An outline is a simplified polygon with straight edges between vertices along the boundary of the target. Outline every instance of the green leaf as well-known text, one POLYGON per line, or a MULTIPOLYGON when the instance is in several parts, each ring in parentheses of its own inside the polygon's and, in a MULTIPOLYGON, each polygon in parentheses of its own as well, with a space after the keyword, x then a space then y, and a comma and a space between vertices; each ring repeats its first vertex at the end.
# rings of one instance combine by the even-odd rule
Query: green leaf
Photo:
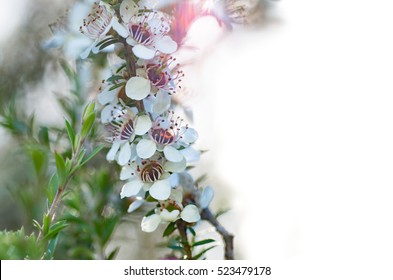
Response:
POLYGON ((69 225, 65 222, 67 221, 62 220, 55 223, 51 226, 48 232, 45 237, 45 238, 49 239, 53 239, 54 238, 58 235, 60 231, 67 227, 69 225))
POLYGON ((216 245, 209 247, 203 250, 198 254, 193 257, 196 261, 197 260, 201 258, 205 253, 212 249, 216 247, 216 245))
POLYGON ((59 185, 59 181, 57 173, 53 174, 49 182, 47 190, 47 196, 49 204, 52 204, 54 198, 57 192, 59 185))
POLYGON ((49 146, 49 131, 47 127, 41 127, 39 131, 38 137, 41 144, 46 145, 44 146, 49 146))
POLYGON ((116 256, 118 253, 120 249, 120 247, 117 247, 108 255, 107 260, 113 260, 116 256))
POLYGON ((40 147, 32 146, 31 148, 30 146, 31 157, 36 173, 39 177, 41 175, 46 171, 47 161, 47 155, 40 147))
POLYGON ((195 180, 195 185, 197 185, 198 187, 199 184, 207 179, 207 174, 203 174, 203 175, 199 177, 199 178, 195 180))
POLYGON ((43 227, 42 225, 43 230, 43 234, 46 235, 49 231, 50 227, 51 219, 46 213, 44 213, 43 218, 43 227))
POLYGON ((93 113, 95 109, 95 104, 96 103, 92 102, 88 104, 87 104, 82 115, 82 120, 85 121, 87 117, 93 113))
POLYGON ((60 63, 61 66, 63 70, 67 76, 70 80, 74 80, 76 75, 75 71, 71 68, 71 67, 65 60, 61 60, 60 63))
POLYGON ((116 74, 120 72, 120 71, 126 67, 126 64, 123 64, 123 65, 119 67, 116 71, 116 74))
POLYGON ((124 79, 124 77, 120 75, 114 75, 107 79, 107 82, 111 82, 116 81, 122 79, 124 79))
POLYGON ((63 157, 59 154, 55 152, 55 156, 57 172, 59 181, 60 181, 60 184, 62 184, 65 182, 67 174, 66 173, 66 168, 65 163, 63 157))
POLYGON ((102 44, 99 48, 101 50, 113 44, 118 43, 119 43, 119 40, 115 39, 111 39, 113 40, 110 40, 102 44))
POLYGON ((126 83, 124 82, 122 83, 120 83, 116 84, 109 89, 109 91, 111 91, 117 88, 124 86, 126 83))
POLYGON ((203 245, 214 242, 216 241, 213 239, 206 239, 204 240, 203 240, 196 242, 193 244, 192 243, 192 247, 195 247, 203 245))
POLYGON ((48 245, 47 252, 45 254, 45 259, 49 260, 52 259, 58 242, 58 234, 55 238, 51 239, 48 245))
POLYGON ((86 137, 90 132, 95 120, 95 112, 93 112, 84 117, 84 118, 81 131, 81 137, 82 139, 86 138, 86 137))
POLYGON ((109 40, 114 40, 112 39, 114 38, 110 37, 108 38, 107 38, 96 44, 96 47, 100 46, 105 43, 111 41, 109 40))
POLYGON ((176 222, 171 222, 171 224, 170 222, 166 228, 163 233, 163 237, 166 237, 173 233, 176 229, 176 222))
POLYGON ((101 151, 105 146, 106 145, 102 144, 100 145, 93 150, 85 159, 81 162, 80 167, 87 163, 89 161, 101 151))
POLYGON ((154 214, 155 213, 155 209, 153 209, 149 211, 145 216, 146 217, 148 217, 154 214))
POLYGON ((33 226, 37 228, 41 233, 43 230, 41 226, 37 220, 33 219, 33 226))
POLYGON ((66 127, 68 136, 69 137, 72 148, 74 151, 75 141, 75 134, 74 130, 71 125, 68 121, 69 120, 65 120, 66 127))
POLYGON ((184 251, 184 248, 182 246, 176 245, 168 245, 168 248, 173 249, 171 250, 184 251))
POLYGON ((194 237, 195 235, 196 237, 196 232, 195 231, 192 227, 188 227, 188 229, 194 237))
POLYGON ((216 218, 217 218, 226 213, 231 209, 220 209, 216 212, 215 217, 216 218))

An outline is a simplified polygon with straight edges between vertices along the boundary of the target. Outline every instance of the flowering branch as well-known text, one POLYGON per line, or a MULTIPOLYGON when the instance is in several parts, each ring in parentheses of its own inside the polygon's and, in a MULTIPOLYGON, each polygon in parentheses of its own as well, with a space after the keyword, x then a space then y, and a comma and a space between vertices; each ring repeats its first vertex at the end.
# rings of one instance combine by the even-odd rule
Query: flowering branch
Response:
POLYGON ((120 180, 125 181, 120 194, 121 198, 131 197, 135 198, 129 207, 128 212, 132 212, 143 204, 155 206, 142 218, 141 227, 144 232, 154 232, 162 222, 168 224, 163 236, 172 236, 177 231, 179 235, 176 239, 179 243, 171 248, 182 252, 182 259, 197 259, 214 246, 207 248, 198 253, 195 248, 215 241, 208 239, 195 242, 195 227, 201 219, 201 215, 212 224, 223 237, 227 245, 226 258, 233 259, 233 237, 221 226, 208 209, 209 204, 213 197, 213 191, 211 187, 197 188, 187 170, 191 163, 199 160, 200 152, 192 147, 198 137, 196 130, 188 126, 183 118, 175 115, 172 97, 180 88, 180 83, 184 74, 173 55, 178 50, 178 43, 171 38, 171 29, 172 17, 156 8, 152 1, 142 1, 122 0, 119 4, 113 5, 101 2, 84 22, 79 30, 95 42, 81 55, 83 59, 91 53, 96 53, 114 44, 119 63, 111 67, 117 70, 103 84, 97 97, 98 102, 103 106, 101 113, 101 121, 107 129, 108 135, 106 139, 112 144, 107 156, 107 161, 116 161, 121 167, 120 180), (191 178, 192 184, 181 182, 184 177, 191 178))

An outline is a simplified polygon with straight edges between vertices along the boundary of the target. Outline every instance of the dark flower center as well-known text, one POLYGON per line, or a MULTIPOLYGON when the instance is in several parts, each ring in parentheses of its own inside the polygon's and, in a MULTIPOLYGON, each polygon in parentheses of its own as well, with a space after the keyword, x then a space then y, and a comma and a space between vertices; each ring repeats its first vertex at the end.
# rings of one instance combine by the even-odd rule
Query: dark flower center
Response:
POLYGON ((161 88, 163 87, 167 84, 167 80, 165 74, 160 70, 160 66, 159 65, 149 64, 147 67, 147 74, 149 79, 153 85, 159 88, 161 88))
POLYGON ((143 25, 141 24, 135 24, 131 25, 129 29, 130 29, 131 36, 139 43, 143 44, 147 44, 151 43, 151 38, 152 36, 148 29, 143 25))
POLYGON ((157 181, 164 172, 164 170, 162 166, 157 162, 156 161, 152 161, 143 166, 140 175, 141 173, 141 178, 143 182, 153 182, 157 181))
POLYGON ((166 145, 173 143, 175 139, 175 136, 168 130, 161 128, 155 128, 151 130, 150 134, 152 138, 157 144, 166 145))

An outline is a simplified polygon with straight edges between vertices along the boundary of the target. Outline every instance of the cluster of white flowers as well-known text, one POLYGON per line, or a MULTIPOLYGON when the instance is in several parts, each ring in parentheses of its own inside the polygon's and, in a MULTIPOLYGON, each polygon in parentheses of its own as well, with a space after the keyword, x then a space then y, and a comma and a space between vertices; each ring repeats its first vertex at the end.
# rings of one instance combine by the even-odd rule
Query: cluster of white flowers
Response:
POLYGON ((179 45, 170 37, 171 16, 155 9, 150 1, 139 1, 138 4, 131 0, 123 0, 120 5, 112 6, 104 2, 95 5, 94 10, 82 24, 80 31, 93 41, 80 57, 86 58, 92 53, 97 53, 106 45, 115 44, 114 52, 119 58, 121 62, 111 77, 104 81, 100 89, 97 99, 102 106, 101 119, 109 134, 107 138, 112 145, 107 155, 107 160, 116 162, 122 167, 120 177, 124 182, 120 195, 123 198, 134 197, 128 211, 132 212, 147 201, 155 203, 155 208, 141 221, 142 231, 153 232, 161 222, 173 222, 180 219, 187 223, 194 223, 200 220, 200 211, 208 206, 213 196, 212 188, 197 189, 194 185, 193 200, 185 200, 186 188, 179 183, 179 176, 183 176, 191 162, 199 161, 200 152, 191 146, 198 138, 198 132, 186 124, 185 120, 175 114, 171 96, 175 94, 184 75, 173 56, 179 45))

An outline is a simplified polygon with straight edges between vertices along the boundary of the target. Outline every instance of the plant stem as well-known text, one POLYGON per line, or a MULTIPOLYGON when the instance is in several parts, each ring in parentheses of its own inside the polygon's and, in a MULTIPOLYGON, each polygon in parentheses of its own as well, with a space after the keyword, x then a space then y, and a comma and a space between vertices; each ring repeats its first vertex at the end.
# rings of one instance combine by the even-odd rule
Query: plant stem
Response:
MULTIPOLYGON (((125 54, 126 66, 130 78, 136 76, 136 63, 134 59, 133 58, 132 51, 132 47, 127 43, 125 38, 119 37, 119 39, 123 44, 125 50, 125 54)), ((143 101, 135 101, 135 104, 138 110, 138 112, 145 112, 143 101)))
MULTIPOLYGON (((58 207, 60 206, 61 201, 61 197, 64 192, 67 188, 69 184, 75 173, 75 171, 69 174, 66 179, 63 185, 59 186, 57 190, 56 194, 53 200, 47 213, 47 215, 50 219, 51 224, 54 221, 58 207)), ((77 159, 79 156, 81 148, 83 145, 85 139, 81 139, 77 147, 75 152, 72 155, 71 162, 71 166, 70 171, 71 169, 72 171, 77 163, 77 159)), ((40 230, 38 235, 37 240, 41 240, 43 237, 43 232, 41 231, 40 230)))
POLYGON ((192 250, 190 245, 188 241, 187 234, 186 230, 187 230, 185 222, 182 220, 178 220, 177 222, 177 226, 180 236, 181 237, 183 246, 188 260, 192 260, 193 259, 192 254, 192 250))
POLYGON ((208 208, 206 208, 202 210, 201 214, 201 218, 209 222, 215 227, 217 231, 222 237, 224 241, 225 245, 225 259, 228 260, 234 260, 234 256, 233 249, 234 251, 233 242, 234 236, 227 231, 218 221, 216 218, 208 208))

